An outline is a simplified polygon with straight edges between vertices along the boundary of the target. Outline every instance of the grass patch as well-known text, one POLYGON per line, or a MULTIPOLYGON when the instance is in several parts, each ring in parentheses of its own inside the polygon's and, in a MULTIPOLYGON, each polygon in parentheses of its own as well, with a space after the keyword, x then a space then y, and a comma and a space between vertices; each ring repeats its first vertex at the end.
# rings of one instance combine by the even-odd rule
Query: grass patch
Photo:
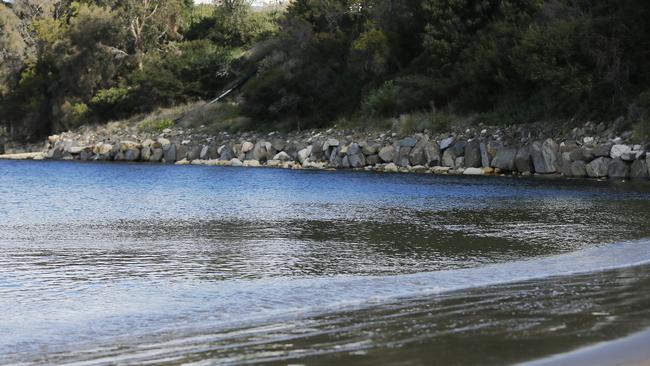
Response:
POLYGON ((416 133, 427 131, 431 133, 438 133, 448 131, 452 123, 459 118, 451 114, 435 111, 428 112, 418 112, 400 115, 396 128, 397 133, 402 136, 407 136, 416 133))
POLYGON ((176 124, 173 120, 169 118, 157 120, 145 120, 138 124, 138 130, 142 132, 151 132, 160 133, 164 131, 165 129, 172 128, 176 126, 176 124))

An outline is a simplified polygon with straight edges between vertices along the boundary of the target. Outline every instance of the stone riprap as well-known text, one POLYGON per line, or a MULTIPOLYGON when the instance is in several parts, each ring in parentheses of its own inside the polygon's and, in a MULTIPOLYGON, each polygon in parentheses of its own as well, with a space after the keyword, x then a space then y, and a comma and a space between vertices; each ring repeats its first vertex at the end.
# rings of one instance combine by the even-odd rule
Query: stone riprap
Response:
POLYGON ((444 174, 485 175, 497 174, 562 176, 579 178, 650 179, 650 146, 630 143, 631 133, 623 133, 619 136, 601 125, 588 123, 583 127, 574 129, 563 137, 562 133, 526 126, 515 126, 507 128, 456 129, 443 134, 418 133, 408 136, 400 136, 391 132, 365 132, 331 129, 324 131, 315 130, 290 133, 261 133, 255 132, 232 134, 224 132, 210 135, 200 129, 166 129, 161 134, 144 133, 128 127, 111 125, 88 127, 49 137, 42 152, 44 159, 67 160, 145 162, 253 167, 263 166, 299 169, 358 169, 388 172, 410 172, 444 174))

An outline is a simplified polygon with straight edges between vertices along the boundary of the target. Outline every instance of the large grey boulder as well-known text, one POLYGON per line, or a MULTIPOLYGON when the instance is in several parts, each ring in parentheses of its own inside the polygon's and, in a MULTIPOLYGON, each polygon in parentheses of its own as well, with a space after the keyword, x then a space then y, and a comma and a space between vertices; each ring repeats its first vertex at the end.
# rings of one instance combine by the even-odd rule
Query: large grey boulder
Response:
POLYGON ((559 149, 559 153, 562 154, 566 152, 570 152, 574 150, 579 148, 576 142, 574 141, 565 141, 561 143, 560 144, 559 149))
POLYGON ((208 155, 207 159, 211 159, 209 160, 215 159, 219 159, 219 155, 218 148, 216 144, 210 144, 209 147, 208 151, 208 155))
POLYGON ((480 145, 481 159, 481 163, 483 168, 489 168, 491 164, 492 156, 489 154, 487 146, 485 143, 481 142, 480 145))
POLYGON ((189 149, 188 145, 184 144, 180 144, 176 146, 177 151, 176 152, 176 161, 180 161, 187 158, 188 153, 189 149))
POLYGON ((148 161, 153 162, 159 162, 162 160, 163 156, 164 153, 162 148, 153 148, 151 154, 148 159, 148 161))
POLYGON ((497 168, 506 171, 513 171, 515 168, 515 160, 517 149, 513 148, 502 148, 497 151, 496 155, 492 161, 491 165, 493 168, 497 168))
POLYGON ((592 160, 596 157, 593 149, 589 148, 582 147, 574 150, 570 152, 570 157, 572 162, 577 161, 583 161, 588 162, 592 160))
POLYGON ((500 141, 493 141, 495 140, 488 142, 487 147, 486 145, 487 152, 490 158, 490 160, 494 158, 499 150, 505 147, 504 146, 500 141))
POLYGON ((92 152, 92 148, 84 148, 84 149, 79 155, 79 160, 84 161, 92 160, 93 156, 94 158, 94 153, 92 152))
POLYGON ((293 160, 291 158, 286 152, 282 151, 273 156, 273 160, 276 160, 284 162, 293 160))
POLYGON ((588 176, 592 178, 600 178, 608 176, 608 167, 611 161, 611 159, 607 157, 600 157, 595 159, 586 165, 586 171, 588 176))
POLYGON ((147 146, 143 146, 141 150, 140 151, 140 160, 145 161, 149 161, 149 159, 151 156, 151 147, 147 146))
POLYGON ((332 150, 337 149, 340 143, 337 139, 332 138, 328 138, 323 144, 322 149, 326 160, 328 159, 331 154, 332 150))
POLYGON ((348 169, 352 167, 351 166, 347 155, 342 158, 342 162, 341 164, 342 168, 348 169))
POLYGON ((531 156, 530 150, 530 146, 526 145, 517 150, 515 158, 515 169, 520 172, 534 172, 534 169, 531 156))
POLYGON ((558 146, 552 139, 546 139, 543 143, 535 142, 530 146, 531 155, 535 172, 545 174, 555 173, 556 169, 558 146))
POLYGON ((570 176, 575 177, 587 177, 586 162, 582 161, 575 161, 570 164, 570 176))
POLYGON ((201 155, 202 150, 202 146, 198 144, 194 144, 196 145, 191 146, 188 152, 188 153, 187 157, 190 161, 199 159, 201 155))
POLYGON ((287 145, 286 141, 284 139, 277 137, 276 137, 271 140, 271 145, 273 150, 278 151, 284 151, 287 145))
POLYGON ((210 146, 208 145, 203 145, 201 148, 199 155, 199 158, 202 160, 208 160, 209 158, 209 152, 210 146))
POLYGON ((234 151, 230 145, 224 145, 218 149, 218 152, 220 156, 219 159, 223 161, 229 161, 236 157, 234 151))
POLYGON ((326 153, 323 149, 324 143, 323 141, 315 140, 317 141, 313 141, 311 145, 311 149, 310 160, 317 162, 319 162, 325 160, 325 153, 326 153))
POLYGON ((407 137, 401 140, 397 143, 399 147, 407 147, 411 148, 415 146, 417 143, 417 142, 416 138, 412 137, 407 137))
POLYGON ((457 156, 455 155, 451 149, 446 149, 443 153, 441 162, 443 166, 448 167, 455 168, 455 164, 457 156))
POLYGON ((329 159, 329 165, 334 168, 341 168, 342 166, 343 159, 339 153, 339 147, 337 146, 332 149, 329 159))
POLYGON ((258 141, 255 145, 252 151, 253 159, 263 163, 269 160, 271 160, 276 153, 272 146, 271 142, 265 141, 258 141))
POLYGON ((632 147, 630 151, 622 154, 621 157, 622 160, 630 162, 634 161, 638 159, 641 159, 645 157, 645 152, 641 145, 636 145, 632 147))
POLYGON ((607 143, 605 144, 601 144, 594 147, 592 151, 594 156, 594 158, 603 157, 610 157, 610 153, 613 145, 612 143, 607 143))
POLYGON ((628 179, 630 176, 630 165, 624 161, 620 159, 613 159, 610 163, 608 167, 608 174, 609 178, 614 179, 628 179))
POLYGON ((391 145, 381 148, 378 154, 381 159, 382 160, 386 163, 388 163, 393 162, 395 154, 395 148, 391 145))
POLYGON ((635 179, 648 179, 650 174, 649 172, 648 165, 646 160, 636 160, 631 164, 630 171, 630 178, 635 179))
POLYGON ((440 157, 440 153, 436 143, 429 140, 428 136, 425 135, 419 140, 409 153, 409 157, 410 165, 414 166, 419 165, 427 165, 433 163, 438 164, 440 157))
POLYGON ((357 143, 352 143, 348 148, 347 153, 347 157, 349 164, 351 168, 360 168, 366 166, 365 156, 357 143))
POLYGON ((380 163, 381 161, 381 160, 377 154, 372 155, 366 156, 366 164, 372 166, 373 166, 380 163))
POLYGON ((467 140, 465 139, 459 139, 451 146, 448 148, 458 157, 460 156, 464 156, 465 150, 465 148, 467 144, 467 140))
POLYGON ((441 151, 439 146, 437 142, 435 141, 431 141, 426 145, 425 150, 425 155, 427 159, 429 167, 430 166, 436 166, 440 165, 441 159, 441 151))
POLYGON ((449 137, 444 139, 440 142, 439 146, 441 150, 441 151, 446 149, 450 147, 453 143, 455 140, 455 138, 453 137, 449 137))
POLYGON ((244 141, 241 145, 241 152, 245 154, 253 150, 254 146, 255 146, 254 143, 253 143, 249 141, 244 141))
POLYGON ((370 142, 364 141, 359 144, 359 145, 362 149, 363 154, 367 156, 372 155, 374 155, 378 153, 382 145, 376 142, 370 142))
POLYGON ((571 164, 572 162, 570 156, 570 152, 564 152, 560 154, 559 159, 560 172, 565 176, 569 177, 572 176, 571 171, 571 164))
POLYGON ((482 158, 481 154, 480 141, 476 139, 472 139, 467 142, 464 149, 464 163, 466 167, 477 168, 482 167, 482 158))
POLYGON ((46 158, 51 159, 57 160, 62 158, 64 151, 64 146, 62 142, 58 141, 54 145, 46 154, 46 158))
POLYGON ((124 160, 127 161, 135 161, 139 159, 140 157, 140 149, 133 147, 135 148, 130 148, 125 151, 124 154, 124 160))
POLYGON ((409 155, 411 151, 411 147, 402 146, 398 146, 396 149, 394 162, 397 166, 401 167, 405 167, 409 166, 409 155))
POLYGON ((611 147, 610 153, 610 157, 613 159, 620 159, 623 155, 628 153, 632 151, 632 149, 630 146, 621 144, 616 144, 611 147))
POLYGON ((172 143, 168 143, 170 144, 163 145, 163 158, 166 164, 167 163, 174 163, 176 160, 177 155, 177 151, 176 144, 172 143))

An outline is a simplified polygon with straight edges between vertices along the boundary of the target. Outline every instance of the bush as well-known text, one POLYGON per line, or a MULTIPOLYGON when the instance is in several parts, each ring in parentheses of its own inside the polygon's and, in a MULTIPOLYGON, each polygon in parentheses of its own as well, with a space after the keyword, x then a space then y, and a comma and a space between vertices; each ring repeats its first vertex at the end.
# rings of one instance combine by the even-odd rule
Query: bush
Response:
POLYGON ((75 128, 85 123, 90 111, 89 107, 84 103, 74 103, 69 101, 65 101, 61 107, 62 117, 62 126, 69 129, 71 128, 75 128))
POLYGON ((130 75, 130 82, 136 86, 134 95, 143 112, 158 106, 185 103, 192 100, 208 99, 213 97, 220 92, 231 78, 230 70, 231 52, 216 45, 206 40, 179 43, 162 52, 153 52, 147 55, 144 61, 143 68, 130 75))
POLYGON ((147 132, 160 133, 164 130, 168 128, 173 128, 176 124, 172 119, 166 118, 167 119, 153 120, 146 120, 142 122, 138 125, 138 129, 142 132, 147 132))
POLYGON ((115 87, 111 88, 98 90, 94 96, 90 99, 90 107, 97 117, 103 120, 116 119, 124 116, 131 112, 133 108, 130 97, 129 89, 120 87, 115 87))
POLYGON ((432 79, 418 75, 410 75, 397 78, 386 82, 379 88, 374 90, 367 94, 362 103, 361 108, 361 113, 366 116, 379 117, 395 117, 402 114, 420 110, 426 110, 431 108, 433 103, 436 99, 436 84, 432 79))
POLYGON ((366 116, 371 117, 389 117, 395 115, 398 110, 397 100, 398 98, 398 89, 393 81, 388 81, 381 87, 369 93, 363 100, 361 108, 361 113, 366 116))

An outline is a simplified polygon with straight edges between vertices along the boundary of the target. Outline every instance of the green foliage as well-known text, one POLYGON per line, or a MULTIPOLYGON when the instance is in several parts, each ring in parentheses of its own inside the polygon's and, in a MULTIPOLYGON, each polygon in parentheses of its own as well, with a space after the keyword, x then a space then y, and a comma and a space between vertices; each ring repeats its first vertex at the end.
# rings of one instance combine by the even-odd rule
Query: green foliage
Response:
POLYGON ((166 129, 175 127, 175 123, 172 119, 166 118, 167 119, 153 120, 145 120, 138 124, 138 129, 143 132, 162 133, 166 129))
POLYGON ((232 60, 231 51, 215 45, 207 40, 185 42, 171 45, 169 50, 162 52, 151 53, 144 59, 142 69, 134 71, 129 77, 130 83, 136 88, 133 96, 142 110, 149 110, 156 106, 182 103, 192 100, 210 98, 230 80, 229 67, 232 60))
POLYGON ((189 40, 208 39, 217 44, 230 47, 239 47, 250 46, 255 42, 274 35, 277 31, 277 12, 272 10, 266 11, 254 11, 248 1, 242 0, 229 0, 224 2, 219 6, 213 7, 199 6, 199 12, 194 15, 192 22, 188 28, 186 36, 189 40))
POLYGON ((402 132, 443 129, 449 118, 439 111, 478 115, 480 120, 499 124, 546 120, 607 120, 628 113, 630 121, 638 121, 637 134, 646 136, 648 113, 643 92, 650 88, 650 65, 647 61, 647 46, 650 42, 650 2, 639 0, 371 0, 357 3, 346 0, 294 0, 284 8, 255 9, 245 0, 225 0, 212 5, 194 5, 191 0, 77 0, 19 0, 10 8, 0 4, 0 122, 17 138, 32 138, 82 123, 124 118, 163 107, 212 99, 230 86, 249 80, 231 96, 237 102, 207 106, 182 122, 232 130, 246 128, 302 129, 332 124, 384 128, 389 121, 399 120, 402 132))
POLYGON ((393 81, 388 81, 383 86, 372 91, 364 98, 361 108, 361 113, 366 116, 373 117, 386 117, 395 115, 398 111, 397 101, 399 94, 399 90, 393 81))
POLYGON ((132 101, 133 96, 131 94, 129 88, 119 87, 112 87, 110 88, 98 90, 90 100, 90 105, 95 115, 101 119, 105 120, 121 118, 129 114, 134 109, 132 101))
POLYGON ((373 23, 369 22, 365 25, 366 29, 358 38, 352 42, 351 51, 350 62, 357 71, 362 73, 368 77, 375 77, 383 75, 387 71, 388 63, 388 59, 390 55, 390 50, 387 37, 381 30, 375 27, 373 23))
POLYGON ((61 113, 62 115, 60 124, 63 129, 70 129, 78 127, 85 123, 90 111, 89 107, 85 103, 79 102, 75 102, 65 101, 61 107, 61 113))

